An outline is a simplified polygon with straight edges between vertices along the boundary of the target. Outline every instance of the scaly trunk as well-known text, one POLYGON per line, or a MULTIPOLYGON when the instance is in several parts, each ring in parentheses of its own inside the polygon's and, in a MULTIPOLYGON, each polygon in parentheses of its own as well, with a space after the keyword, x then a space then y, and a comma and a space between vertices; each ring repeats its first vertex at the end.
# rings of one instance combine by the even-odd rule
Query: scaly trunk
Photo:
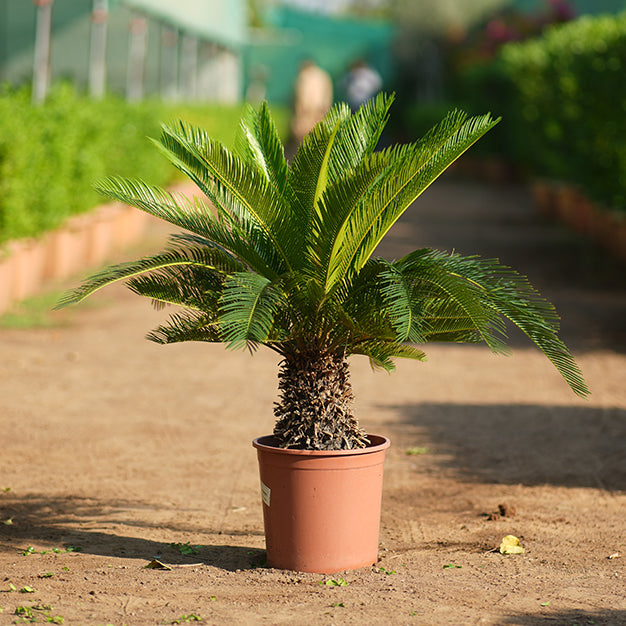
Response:
POLYGON ((343 355, 331 354, 313 350, 306 353, 300 353, 287 356, 280 365, 279 380, 280 402, 276 404, 274 411, 276 419, 274 434, 281 447, 298 449, 329 450, 351 449, 365 447, 368 442, 366 435, 360 428, 351 410, 353 395, 349 377, 348 365, 343 355))

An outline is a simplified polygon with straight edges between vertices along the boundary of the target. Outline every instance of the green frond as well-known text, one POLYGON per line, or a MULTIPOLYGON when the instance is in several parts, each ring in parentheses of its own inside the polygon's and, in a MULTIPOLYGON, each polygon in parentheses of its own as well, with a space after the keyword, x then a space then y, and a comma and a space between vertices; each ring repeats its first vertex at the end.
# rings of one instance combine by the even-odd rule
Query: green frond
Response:
POLYGON ((267 103, 263 102, 257 112, 249 105, 242 120, 236 140, 236 147, 239 155, 246 161, 257 167, 280 194, 288 193, 288 167, 283 146, 276 127, 270 114, 267 103))
POLYGON ((465 273, 473 259, 427 250, 421 250, 410 254, 394 264, 395 269, 408 281, 412 282, 413 297, 422 310, 421 314, 426 324, 423 334, 427 337, 439 332, 455 332, 463 328, 449 326, 451 320, 459 320, 463 327, 474 329, 494 352, 506 352, 506 347, 501 338, 503 328, 495 312, 484 304, 486 289, 483 281, 465 273), (445 330, 436 325, 446 323, 445 330), (442 317, 441 306, 446 310, 442 317))
POLYGON ((330 155, 329 168, 333 181, 356 169, 364 158, 372 154, 376 147, 389 118, 388 113, 394 99, 394 94, 380 93, 365 103, 354 113, 340 122, 337 139, 333 144, 330 155))
POLYGON ((396 333, 396 337, 399 342, 408 341, 418 342, 421 338, 410 331, 416 328, 415 314, 411 286, 404 276, 394 268, 392 264, 388 264, 379 274, 381 285, 380 291, 386 311, 390 318, 391 323, 396 333))
POLYGON ((291 208, 280 193, 256 167, 251 167, 218 142, 210 138, 205 131, 187 123, 181 122, 174 128, 164 127, 160 139, 161 151, 175 164, 190 171, 202 190, 217 207, 219 216, 231 225, 236 225, 248 231, 254 226, 262 232, 267 246, 271 246, 276 255, 277 264, 273 269, 277 272, 288 270, 300 257, 304 239, 304 231, 295 218, 291 208))
POLYGON ((427 361, 427 356, 423 351, 413 346, 394 342, 376 341, 362 341, 351 348, 350 354, 360 354, 369 357, 372 367, 377 368, 381 368, 389 372, 393 371, 395 368, 394 358, 406 358, 421 361, 427 361))
POLYGON ((218 312, 218 302, 222 292, 224 278, 222 274, 196 266, 177 266, 165 268, 159 271, 140 275, 130 279, 127 283, 128 288, 136 294, 151 298, 155 307, 160 309, 169 304, 177 305, 205 312, 218 312))
POLYGON ((228 343, 228 348, 237 349, 246 346, 251 348, 268 340, 274 319, 274 315, 278 307, 281 297, 281 293, 271 281, 259 275, 245 272, 238 272, 227 277, 220 303, 220 312, 219 323, 223 340, 228 343))
POLYGON ((215 343, 222 341, 217 326, 213 317, 208 315, 204 315, 193 312, 185 312, 172 315, 167 323, 161 325, 146 335, 147 340, 160 344, 168 344, 189 341, 201 341, 215 343))
POLYGON ((307 258, 313 265, 307 269, 324 281, 335 245, 341 246, 342 229, 351 214, 361 203, 365 201, 375 181, 388 166, 388 161, 382 153, 377 152, 363 159, 356 169, 341 176, 330 186, 326 189, 322 197, 318 202, 312 217, 311 229, 307 245, 307 258))
MULTIPOLYGON (((178 227, 190 231, 200 238, 197 242, 226 252, 255 271, 273 279, 278 275, 273 268, 279 263, 272 247, 268 245, 262 232, 252 224, 246 231, 244 227, 226 225, 217 220, 209 207, 198 197, 191 199, 181 194, 169 192, 138 180, 115 178, 108 178, 99 182, 96 189, 105 195, 145 211, 178 227)), ((190 235, 176 234, 171 238, 182 240, 190 235)))
POLYGON ((306 226, 308 230, 316 197, 320 197, 324 186, 320 180, 326 178, 331 145, 336 135, 339 124, 350 116, 348 105, 335 105, 325 116, 303 139, 298 148, 289 168, 288 182, 294 192, 293 203, 293 209, 298 221, 306 226))
POLYGON ((242 265, 219 250, 197 247, 199 248, 174 249, 152 256, 145 257, 137 261, 123 263, 107 267, 89 278, 79 287, 66 293, 60 300, 55 308, 60 308, 80 302, 88 296, 102 288, 113 283, 133 278, 147 272, 153 272, 175 267, 192 266, 197 266, 209 271, 218 272, 225 275, 242 269, 242 265))
POLYGON ((425 284, 444 289, 437 303, 437 295, 429 291, 424 316, 430 327, 429 340, 440 339, 457 341, 464 336, 473 341, 473 332, 479 333, 493 351, 500 352, 508 351, 501 337, 506 337, 504 319, 508 319, 533 341, 552 363, 577 395, 586 396, 589 392, 582 375, 572 356, 558 336, 559 318, 553 305, 538 294, 526 277, 494 260, 443 254, 436 252, 417 251, 397 262, 396 266, 405 276, 414 278, 419 293, 419 285, 425 284), (466 294, 456 288, 458 281, 464 282, 468 290, 466 294), (482 308, 482 313, 477 316, 472 312, 482 308), (438 278, 439 273, 452 280, 438 278))
POLYGON ((349 216, 336 240, 328 267, 325 289, 327 293, 346 277, 359 271, 370 257, 386 233, 420 194, 453 162, 497 122, 488 115, 466 120, 464 114, 454 112, 416 144, 404 149, 391 149, 395 162, 377 181, 375 187, 364 202, 349 216))

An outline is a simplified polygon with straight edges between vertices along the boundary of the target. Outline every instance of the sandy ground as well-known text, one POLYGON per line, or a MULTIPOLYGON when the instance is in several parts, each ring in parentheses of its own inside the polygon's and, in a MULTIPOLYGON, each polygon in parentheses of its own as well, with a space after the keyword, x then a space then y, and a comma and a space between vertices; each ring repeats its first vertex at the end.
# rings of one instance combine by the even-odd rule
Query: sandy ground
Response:
POLYGON ((271 431, 277 362, 268 350, 252 357, 209 345, 156 346, 142 337, 166 315, 120 287, 102 292, 89 304, 55 314, 53 328, 0 331, 0 522, 0 624, 12 623, 29 611, 42 623, 62 616, 67 624, 165 624, 201 619, 208 624, 626 624, 626 384, 626 288, 622 270, 571 235, 534 217, 527 192, 515 186, 497 187, 447 180, 430 190, 392 232, 382 252, 394 257, 424 245, 494 256, 524 272, 561 311, 564 338, 575 353, 594 393, 589 401, 577 400, 544 357, 515 334, 513 357, 496 357, 480 346, 427 346, 430 363, 400 363, 395 374, 373 373, 364 359, 352 361, 358 415, 365 429, 392 438, 386 466, 379 562, 371 568, 328 576, 271 570, 263 567, 264 543, 256 458, 250 440, 271 431), (508 533, 520 538, 526 554, 505 556, 496 550, 508 533), (145 569, 156 556, 169 569, 145 569), (319 584, 344 579, 346 586, 319 584))

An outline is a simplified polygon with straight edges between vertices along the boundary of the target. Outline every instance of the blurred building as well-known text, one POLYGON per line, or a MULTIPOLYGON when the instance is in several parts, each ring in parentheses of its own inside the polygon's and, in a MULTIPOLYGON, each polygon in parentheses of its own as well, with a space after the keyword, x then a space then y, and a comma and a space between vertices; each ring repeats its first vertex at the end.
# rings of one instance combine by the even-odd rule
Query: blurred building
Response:
POLYGON ((42 16, 49 15, 50 54, 46 58, 48 81, 66 79, 98 93, 104 81, 106 91, 125 94, 130 99, 159 95, 169 99, 202 100, 229 102, 239 100, 243 91, 242 50, 246 42, 247 22, 247 4, 245 0, 120 0, 0 0, 0 83, 20 84, 30 82, 37 64, 38 38, 42 36, 42 16))
POLYGON ((35 92, 54 81, 65 79, 97 97, 106 91, 124 95, 131 101, 156 96, 172 100, 234 102, 246 97, 255 102, 262 98, 285 104, 290 103, 299 66, 305 58, 312 60, 329 72, 337 85, 355 59, 365 59, 386 80, 392 73, 391 41, 395 31, 390 22, 352 18, 273 3, 254 29, 249 27, 250 14, 247 0, 0 0, 0 83, 32 84, 35 92))

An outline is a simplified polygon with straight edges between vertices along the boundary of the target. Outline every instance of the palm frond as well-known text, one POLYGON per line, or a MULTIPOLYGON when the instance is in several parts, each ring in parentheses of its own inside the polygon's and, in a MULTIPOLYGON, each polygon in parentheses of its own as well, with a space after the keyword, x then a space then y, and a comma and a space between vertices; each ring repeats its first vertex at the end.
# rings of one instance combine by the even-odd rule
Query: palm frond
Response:
POLYGON ((271 281, 259 275, 246 272, 239 272, 230 275, 226 279, 220 305, 220 314, 219 321, 221 333, 224 341, 228 342, 228 348, 236 349, 247 346, 251 349, 260 343, 264 343, 268 340, 278 305, 281 298, 281 293, 271 281))
POLYGON ((466 333, 471 341, 472 325, 493 351, 505 352, 505 344, 500 337, 506 337, 504 318, 509 320, 531 339, 553 364, 576 394, 582 396, 588 395, 589 391, 578 366, 562 341, 558 338, 559 318, 553 305, 542 297, 531 285, 526 277, 495 260, 444 254, 435 252, 425 253, 421 251, 407 256, 396 263, 396 267, 406 276, 414 278, 419 283, 435 284, 439 288, 443 285, 444 291, 439 305, 428 307, 433 316, 427 318, 431 326, 430 341, 440 333, 443 339, 451 333, 454 340, 458 340, 458 333, 466 333), (481 308, 484 312, 476 317, 468 306, 466 296, 454 288, 455 297, 451 288, 459 280, 465 282, 469 289, 468 296, 474 300, 473 308, 481 308), (441 273, 454 278, 452 282, 432 279, 437 274, 431 270, 436 265, 441 273), (460 305, 463 314, 459 315, 455 305, 460 305))
POLYGON ((110 266, 91 276, 79 287, 64 294, 55 308, 60 308, 79 302, 100 289, 113 283, 133 278, 144 273, 157 271, 175 267, 192 266, 198 266, 210 272, 214 271, 226 275, 242 269, 241 264, 219 250, 201 247, 172 249, 156 255, 145 257, 137 261, 123 263, 110 266))
POLYGON ((325 291, 329 291, 349 274, 353 275, 364 265, 387 232, 419 195, 453 162, 497 122, 488 115, 469 119, 462 113, 454 112, 417 143, 411 146, 392 150, 394 166, 387 169, 377 182, 368 199, 352 212, 335 241, 325 280, 325 291))
POLYGON ((417 347, 390 341, 372 340, 374 341, 364 341, 354 345, 349 352, 352 354, 359 354, 369 357, 372 367, 381 368, 391 373, 395 368, 394 358, 406 358, 421 361, 426 361, 427 357, 425 353, 417 347))
POLYGON ((408 281, 412 282, 412 297, 421 308, 424 320, 428 325, 422 330, 424 337, 439 332, 453 332, 473 328, 494 352, 502 353, 508 351, 502 339, 503 327, 494 311, 484 305, 485 283, 466 273, 467 267, 474 259, 430 250, 420 250, 412 253, 394 264, 395 269, 408 281), (464 326, 450 327, 451 320, 458 320, 464 326), (445 330, 436 325, 445 322, 445 330), (442 316, 442 305, 446 311, 442 316))
MULTIPOLYGON (((237 226, 229 227, 216 219, 211 210, 199 197, 191 199, 181 194, 169 192, 139 180, 126 179, 112 177, 99 182, 95 188, 105 195, 135 207, 176 226, 193 232, 202 239, 196 241, 201 244, 220 249, 228 253, 255 271, 274 279, 277 275, 274 267, 279 263, 272 247, 268 245, 263 233, 251 223, 248 228, 237 226)), ((183 239, 188 235, 176 234, 171 239, 183 239)))
POLYGON ((205 315, 194 312, 185 312, 172 315, 167 323, 160 325, 146 336, 147 339, 159 344, 168 344, 189 341, 201 341, 215 343, 222 341, 218 328, 213 317, 209 315, 205 315))
POLYGON ((338 179, 359 166, 364 157, 372 154, 388 121, 388 113, 394 99, 393 94, 378 93, 378 95, 365 103, 354 113, 341 121, 338 130, 337 141, 334 142, 330 153, 329 168, 333 180, 338 179))
POLYGON ((251 167, 218 142, 210 138, 205 131, 187 123, 181 122, 174 128, 164 126, 160 140, 161 150, 171 161, 188 170, 188 175, 193 174, 204 192, 218 208, 220 216, 230 224, 237 225, 248 231, 253 223, 263 234, 267 245, 271 245, 281 263, 273 270, 280 272, 288 269, 300 257, 304 239, 304 232, 284 198, 256 167, 251 167))
POLYGON ((328 165, 332 144, 337 134, 339 124, 349 117, 350 113, 347 105, 335 105, 325 116, 304 138, 298 148, 289 168, 288 181, 294 192, 293 209, 299 222, 309 227, 312 213, 316 200, 323 193, 328 174, 328 165))
POLYGON ((376 180, 389 165, 388 159, 380 152, 363 158, 360 164, 353 170, 337 178, 331 186, 327 187, 323 195, 317 203, 312 216, 311 228, 307 244, 307 259, 313 265, 307 269, 323 281, 333 252, 334 246, 346 221, 352 213, 366 198, 376 180))
POLYGON ((285 156, 284 147, 270 113, 266 102, 263 102, 257 113, 252 107, 248 106, 241 123, 236 140, 236 147, 239 154, 244 160, 255 165, 280 194, 288 193, 288 166, 285 156))
POLYGON ((196 266, 178 266, 165 268, 159 271, 140 275, 130 279, 127 283, 128 288, 136 294, 151 298, 155 307, 160 309, 169 304, 173 304, 206 312, 216 312, 218 308, 218 302, 222 292, 224 278, 222 274, 196 266))

